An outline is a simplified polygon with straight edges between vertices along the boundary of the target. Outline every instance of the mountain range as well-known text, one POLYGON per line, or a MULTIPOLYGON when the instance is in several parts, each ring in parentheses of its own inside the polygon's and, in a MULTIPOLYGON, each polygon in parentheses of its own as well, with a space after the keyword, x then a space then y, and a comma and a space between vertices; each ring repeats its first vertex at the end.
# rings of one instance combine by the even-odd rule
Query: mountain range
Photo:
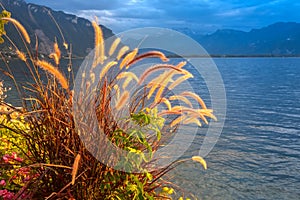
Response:
MULTIPOLYGON (((89 20, 75 16, 76 15, 67 14, 61 11, 55 11, 48 7, 27 3, 22 0, 0 0, 1 3, 7 11, 11 12, 13 18, 17 19, 25 28, 29 33, 32 43, 32 48, 34 48, 37 35, 39 47, 39 52, 43 54, 49 54, 52 50, 53 44, 56 39, 60 45, 60 49, 63 50, 63 37, 67 43, 72 45, 72 52, 73 56, 84 56, 94 47, 94 31, 91 23, 89 20), (57 26, 56 23, 60 26, 61 32, 57 26)), ((14 41, 18 47, 24 47, 18 33, 12 25, 8 23, 5 28, 8 36, 14 41)), ((101 26, 105 39, 114 35, 112 31, 104 26, 101 26)), ((6 42, 0 46, 3 52, 9 47, 6 42)))
POLYGON ((227 29, 219 30, 212 34, 198 37, 197 40, 211 55, 243 55, 247 56, 251 55, 266 56, 300 56, 300 23, 292 22, 277 22, 279 23, 272 24, 266 27, 259 29, 253 29, 248 32, 227 29))
MULTIPOLYGON (((300 23, 292 22, 279 22, 259 29, 253 29, 248 32, 230 29, 224 29, 218 30, 211 34, 202 35, 187 28, 183 28, 179 31, 186 34, 194 39, 204 47, 210 55, 223 56, 300 56, 300 23)), ((40 53, 49 54, 56 38, 59 44, 63 44, 63 40, 60 32, 52 18, 52 16, 59 25, 67 43, 72 44, 73 56, 84 56, 93 48, 94 42, 94 32, 90 21, 76 16, 59 11, 55 11, 48 7, 27 3, 22 0, 0 0, 3 6, 12 13, 12 17, 20 21, 25 27, 29 33, 34 42, 36 35, 39 41, 39 49, 40 53)), ((12 25, 8 25, 6 29, 9 36, 16 42, 18 46, 22 46, 18 33, 14 30, 12 25)), ((113 36, 113 31, 106 27, 101 25, 105 39, 106 38, 113 36)), ((0 45, 3 52, 8 46, 0 45)))

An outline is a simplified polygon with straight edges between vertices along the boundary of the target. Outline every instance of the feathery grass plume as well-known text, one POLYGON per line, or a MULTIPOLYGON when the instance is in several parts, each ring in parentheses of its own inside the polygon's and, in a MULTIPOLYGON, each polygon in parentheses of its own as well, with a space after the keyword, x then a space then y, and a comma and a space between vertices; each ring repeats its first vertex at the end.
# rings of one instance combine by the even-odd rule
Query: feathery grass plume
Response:
POLYGON ((165 88, 165 84, 163 83, 162 83, 156 94, 154 101, 156 103, 160 102, 162 97, 161 97, 163 92, 165 88))
POLYGON ((176 80, 168 87, 170 91, 171 90, 173 89, 184 81, 190 78, 193 78, 193 75, 192 74, 188 74, 180 77, 176 80))
POLYGON ((60 60, 57 54, 56 53, 52 53, 48 56, 53 59, 56 65, 59 65, 59 61, 60 63, 59 59, 60 60))
POLYGON ((68 49, 68 45, 65 41, 63 44, 63 46, 66 48, 64 49, 68 49))
POLYGON ((206 118, 202 113, 198 113, 198 117, 201 117, 199 118, 203 120, 201 121, 204 121, 205 124, 208 124, 208 122, 206 118))
POLYGON ((186 118, 186 116, 181 114, 181 115, 171 122, 170 127, 172 127, 178 124, 186 118))
POLYGON ((166 62, 170 60, 161 52, 159 51, 149 51, 149 52, 142 54, 136 57, 128 63, 128 66, 133 64, 145 58, 156 57, 160 58, 163 62, 166 62))
POLYGON ((51 64, 45 61, 38 60, 37 62, 36 60, 36 65, 40 67, 44 70, 48 72, 54 76, 59 82, 61 86, 65 89, 69 89, 68 82, 62 73, 55 67, 51 64))
POLYGON ((123 72, 121 73, 117 76, 117 79, 126 78, 122 86, 123 89, 125 89, 128 85, 130 81, 134 79, 137 83, 139 81, 138 78, 134 73, 130 72, 123 72))
POLYGON ((158 116, 171 115, 179 115, 183 113, 179 111, 169 110, 164 110, 162 111, 159 113, 158 112, 158 116))
POLYGON ((209 109, 195 109, 189 108, 185 108, 181 110, 184 112, 186 112, 191 114, 197 116, 198 113, 198 117, 200 117, 207 125, 208 123, 208 122, 205 116, 212 116, 214 117, 210 117, 216 119, 215 116, 212 115, 209 111, 206 111, 209 109))
POLYGON ((118 100, 120 96, 120 90, 118 85, 116 83, 113 87, 116 92, 117 98, 118 100))
POLYGON ((167 64, 157 64, 153 66, 147 70, 145 70, 143 74, 141 76, 139 80, 139 84, 138 82, 139 86, 146 78, 148 76, 152 73, 159 70, 164 69, 170 69, 175 71, 182 72, 182 70, 173 65, 167 64))
POLYGON ((109 50, 109 56, 113 55, 115 51, 121 40, 120 38, 116 38, 112 44, 109 50))
POLYGON ((181 111, 185 109, 187 107, 181 106, 174 106, 173 108, 172 106, 172 111, 181 111))
POLYGON ((186 65, 187 62, 186 61, 182 61, 176 65, 176 67, 181 69, 182 67, 186 65))
POLYGON ((198 125, 200 127, 203 125, 201 123, 197 118, 193 117, 189 117, 183 120, 183 124, 189 124, 194 123, 198 125))
POLYGON ((167 71, 161 75, 161 79, 160 82, 166 82, 164 83, 172 82, 172 83, 174 82, 172 78, 173 76, 174 75, 178 73, 185 73, 186 70, 182 69, 181 69, 186 63, 187 62, 183 61, 181 62, 175 66, 177 68, 182 70, 179 72, 172 70, 167 71))
POLYGON ((192 160, 198 162, 202 165, 205 170, 207 169, 207 163, 206 162, 202 157, 198 156, 194 156, 193 155, 192 160))
POLYGON ((192 107, 192 104, 186 97, 178 95, 174 95, 172 96, 171 97, 170 95, 169 100, 178 100, 182 101, 191 107, 192 107))
POLYGON ((99 63, 102 64, 103 64, 105 56, 104 53, 105 53, 104 46, 103 34, 102 30, 96 21, 92 21, 92 25, 94 29, 95 33, 95 55, 94 60, 93 67, 97 66, 99 63))
POLYGON ((120 60, 123 56, 129 49, 129 47, 127 46, 123 46, 119 51, 117 56, 117 60, 120 60))
POLYGON ((25 62, 26 61, 26 57, 25 53, 18 50, 16 50, 16 53, 17 55, 20 59, 21 60, 25 62))
POLYGON ((125 65, 126 67, 127 70, 129 66, 128 65, 129 62, 132 61, 137 54, 138 52, 138 48, 135 48, 134 50, 127 54, 121 62, 120 65, 120 69, 122 69, 125 65))
POLYGON ((72 174, 71 172, 72 178, 71 184, 74 185, 75 183, 76 176, 78 171, 79 163, 81 156, 82 155, 78 154, 77 155, 75 158, 74 163, 72 169, 72 174))
POLYGON ((172 111, 178 111, 183 113, 187 113, 189 116, 198 117, 202 119, 207 125, 208 123, 208 122, 206 118, 205 119, 205 115, 207 116, 209 112, 207 114, 207 111, 201 111, 200 113, 200 110, 206 110, 204 109, 199 109, 197 110, 195 109, 182 106, 174 106, 172 109, 172 111))
POLYGON ((16 20, 12 18, 3 17, 2 19, 1 17, 1 20, 5 20, 10 22, 14 24, 20 31, 23 35, 26 42, 30 44, 31 40, 30 42, 30 38, 26 30, 22 24, 16 20))
POLYGON ((163 97, 161 100, 161 102, 165 104, 167 106, 168 110, 171 110, 172 108, 171 104, 169 100, 167 98, 163 97))
POLYGON ((103 68, 100 73, 100 79, 102 79, 104 75, 108 72, 109 69, 117 64, 119 64, 115 61, 110 61, 112 62, 108 62, 103 68))
MULTIPOLYGON (((174 83, 172 79, 172 76, 177 72, 175 71, 169 70, 171 71, 167 71, 167 72, 162 74, 161 80, 159 84, 160 86, 159 90, 157 92, 155 97, 155 101, 153 102, 158 103, 160 100, 162 95, 164 90, 165 90, 166 87, 169 82, 173 82, 171 86, 175 83, 175 84, 179 84, 183 81, 187 79, 185 77, 181 79, 177 80, 174 83)), ((181 67, 181 65, 177 65, 176 67, 180 66, 179 70, 181 67)), ((170 88, 169 86, 168 88, 170 88)))
POLYGON ((159 82, 157 79, 158 84, 154 85, 149 92, 148 98, 150 98, 150 97, 156 88, 159 87, 159 88, 156 94, 154 102, 157 103, 160 101, 162 94, 168 83, 173 81, 172 78, 173 73, 174 75, 174 71, 165 71, 167 72, 163 73, 159 79, 159 82))
POLYGON ((125 89, 128 85, 132 79, 133 78, 127 77, 123 83, 122 88, 125 89))
POLYGON ((213 120, 217 121, 217 117, 216 119, 215 115, 212 114, 213 110, 211 109, 199 109, 199 113, 200 113, 205 116, 212 118, 213 120))
POLYGON ((129 97, 129 92, 128 91, 124 91, 122 95, 118 101, 117 101, 116 105, 116 109, 119 110, 124 106, 127 101, 129 97))
POLYGON ((183 106, 175 106, 171 109, 173 110, 188 113, 186 114, 191 114, 196 116, 200 114, 199 113, 198 110, 191 108, 190 108, 183 106))
POLYGON ((90 78, 93 84, 95 81, 95 73, 91 72, 90 74, 90 78))
POLYGON ((159 82, 158 84, 156 81, 152 81, 146 85, 148 86, 146 87, 151 87, 150 91, 148 93, 147 98, 150 99, 150 98, 154 92, 159 86, 159 82))
MULTIPOLYGON (((148 93, 147 98, 149 99, 157 88, 162 84, 159 83, 163 82, 163 80, 167 79, 166 76, 167 73, 168 75, 168 71, 166 71, 157 77, 153 79, 152 80, 152 81, 147 84, 147 88, 151 88, 149 92, 148 93)), ((171 81, 173 80, 168 80, 171 81)), ((171 79, 170 77, 169 79, 171 79)))
POLYGON ((58 45, 57 41, 55 41, 54 45, 54 49, 55 55, 56 53, 58 57, 61 58, 61 52, 58 45))
POLYGON ((55 41, 53 46, 54 50, 54 52, 60 60, 61 57, 61 52, 58 45, 57 41, 55 41))
POLYGON ((136 80, 137 83, 139 80, 137 76, 132 72, 124 72, 120 73, 117 77, 117 79, 126 78, 124 77, 129 78, 136 80))
MULTIPOLYGON (((166 71, 160 75, 156 78, 151 81, 147 86, 147 87, 151 87, 151 88, 148 94, 147 98, 149 99, 152 95, 158 86, 163 86, 169 82, 173 82, 172 77, 175 73, 176 75, 176 71, 170 70, 168 71, 166 71)), ((181 69, 186 63, 187 62, 183 61, 178 64, 175 66, 179 69, 181 69)))
POLYGON ((179 95, 184 96, 188 96, 193 98, 200 104, 203 109, 207 109, 207 107, 202 99, 196 94, 192 92, 191 92, 186 91, 182 93, 179 95))

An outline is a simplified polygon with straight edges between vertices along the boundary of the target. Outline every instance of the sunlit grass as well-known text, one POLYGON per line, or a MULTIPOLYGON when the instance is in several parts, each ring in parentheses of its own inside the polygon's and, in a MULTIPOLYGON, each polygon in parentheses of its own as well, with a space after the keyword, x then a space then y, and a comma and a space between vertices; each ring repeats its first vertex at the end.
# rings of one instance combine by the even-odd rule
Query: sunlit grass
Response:
MULTIPOLYGON (((92 71, 80 75, 83 79, 82 86, 88 90, 97 79, 95 71, 100 64, 101 70, 99 76, 100 80, 95 107, 98 123, 105 134, 114 144, 128 152, 131 158, 124 158, 118 164, 125 165, 126 169, 137 168, 142 171, 138 173, 130 173, 110 168, 96 159, 86 148, 80 139, 79 134, 76 130, 72 108, 73 104, 84 102, 84 97, 77 102, 73 102, 74 93, 70 86, 74 80, 65 75, 61 70, 60 62, 62 53, 56 40, 53 45, 53 52, 48 56, 51 60, 38 58, 35 52, 28 51, 24 54, 13 44, 18 57, 27 67, 34 82, 22 89, 17 82, 16 87, 20 88, 19 92, 22 97, 22 115, 28 130, 17 128, 12 128, 2 123, 1 128, 8 129, 18 135, 26 141, 27 157, 26 166, 33 170, 37 176, 28 180, 22 187, 20 191, 14 191, 17 199, 27 194, 31 198, 62 199, 170 199, 174 191, 174 185, 164 180, 164 175, 179 164, 192 160, 200 163, 205 170, 207 166, 205 160, 199 156, 195 156, 189 159, 174 161, 162 169, 146 170, 143 166, 151 165, 151 159, 158 149, 166 144, 167 140, 181 123, 202 125, 200 120, 207 124, 209 118, 216 120, 212 110, 207 108, 205 103, 197 94, 187 91, 178 95, 166 96, 164 92, 179 86, 183 82, 194 76, 183 68, 187 62, 180 62, 175 65, 168 63, 169 59, 160 51, 150 51, 139 55, 139 48, 131 50, 126 46, 118 48, 121 44, 121 38, 116 38, 111 46, 105 47, 102 31, 95 20, 92 24, 95 31, 95 47, 92 71), (139 76, 129 70, 132 65, 149 58, 159 58, 162 63, 154 65, 147 69, 139 76), (131 98, 130 93, 132 89, 128 84, 132 82, 139 86, 146 83, 144 93, 135 98, 131 98), (115 120, 116 113, 110 106, 114 100, 116 111, 126 109, 130 110, 128 118, 115 120), (135 124, 134 130, 128 125, 129 121, 135 124), (178 106, 177 100, 182 102, 187 106, 178 106), (165 110, 158 110, 159 105, 164 105, 165 110), (191 101, 195 101, 199 104, 194 108, 191 101), (155 72, 160 72, 156 77, 151 77, 155 72), (109 60, 113 55, 117 59, 113 61, 109 60), (111 74, 111 69, 118 73, 111 74), (155 135, 150 134, 154 129, 155 135), (44 74, 46 80, 41 79, 44 74), (146 81, 150 76, 152 80, 146 81), (176 74, 177 79, 173 80, 176 74)), ((13 18, 3 16, 0 20, 13 23, 22 34, 24 45, 31 42, 29 35, 21 24, 13 18)), ((65 40, 63 44, 69 54, 68 46, 65 40)), ((110 162, 118 162, 113 158, 110 162)), ((109 151, 105 156, 110 157, 109 151)), ((13 74, 8 73, 13 79, 13 74)), ((88 122, 85 127, 89 127, 88 122)))

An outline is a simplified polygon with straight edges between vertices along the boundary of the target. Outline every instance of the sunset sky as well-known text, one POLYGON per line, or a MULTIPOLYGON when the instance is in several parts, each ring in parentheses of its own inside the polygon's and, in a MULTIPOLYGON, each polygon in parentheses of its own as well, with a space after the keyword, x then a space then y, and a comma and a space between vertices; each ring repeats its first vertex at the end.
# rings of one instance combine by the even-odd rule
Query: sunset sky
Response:
POLYGON ((248 31, 253 28, 259 28, 279 21, 288 22, 286 21, 300 22, 300 0, 252 0, 248 1, 240 0, 228 0, 224 1, 218 0, 191 0, 187 1, 181 0, 99 0, 47 0, 25 0, 29 3, 34 3, 47 6, 55 10, 60 10, 90 19, 94 16, 98 17, 100 23, 110 28, 116 33, 133 28, 150 27, 148 26, 174 28, 187 28, 202 33, 211 33, 218 29, 223 29, 228 28, 248 31))

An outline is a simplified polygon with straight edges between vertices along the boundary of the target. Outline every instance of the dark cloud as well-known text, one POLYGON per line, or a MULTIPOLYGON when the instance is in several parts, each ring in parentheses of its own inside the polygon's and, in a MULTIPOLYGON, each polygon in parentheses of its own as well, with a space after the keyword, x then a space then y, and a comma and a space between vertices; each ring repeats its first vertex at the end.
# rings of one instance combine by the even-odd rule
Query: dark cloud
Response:
POLYGON ((34 0, 26 0, 29 2, 46 5, 54 9, 73 13, 90 19, 97 14, 100 22, 117 32, 131 28, 150 26, 156 26, 173 28, 184 27, 190 27, 205 32, 211 32, 219 28, 234 28, 244 30, 248 30, 251 28, 258 28, 279 21, 293 21, 300 22, 300 4, 298 0, 267 0, 263 1, 259 0, 246 1, 240 0, 229 0, 225 1, 219 0, 191 0, 187 1, 179 0, 112 0, 108 1, 82 0, 46 0, 42 1, 34 0))
POLYGON ((54 9, 64 10, 67 11, 73 11, 95 9, 115 9, 116 7, 125 6, 125 5, 124 1, 120 0, 112 0, 106 1, 100 0, 42 0, 44 1, 36 0, 26 0, 27 2, 32 3, 49 6, 50 7, 54 9))

